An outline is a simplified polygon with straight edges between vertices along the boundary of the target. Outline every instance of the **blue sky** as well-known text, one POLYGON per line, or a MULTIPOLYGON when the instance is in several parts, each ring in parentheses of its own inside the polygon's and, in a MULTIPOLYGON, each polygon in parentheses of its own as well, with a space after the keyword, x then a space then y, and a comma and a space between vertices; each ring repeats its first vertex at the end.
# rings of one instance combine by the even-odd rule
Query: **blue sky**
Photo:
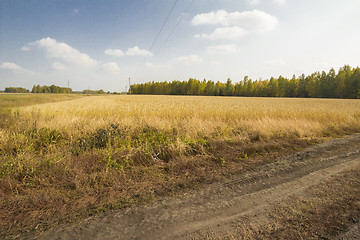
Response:
POLYGON ((67 86, 68 82, 74 90, 93 89, 103 89, 107 91, 125 91, 128 85, 128 77, 134 82, 185 80, 191 77, 225 82, 228 77, 239 82, 246 75, 253 79, 276 77, 282 75, 287 77, 335 68, 348 64, 354 67, 359 66, 360 58, 360 31, 358 25, 360 21, 360 0, 305 0, 301 1, 289 0, 137 0, 0 0, 0 89, 10 86, 31 88, 34 84, 67 86), (160 29, 173 6, 173 10, 156 41, 154 41, 160 29))

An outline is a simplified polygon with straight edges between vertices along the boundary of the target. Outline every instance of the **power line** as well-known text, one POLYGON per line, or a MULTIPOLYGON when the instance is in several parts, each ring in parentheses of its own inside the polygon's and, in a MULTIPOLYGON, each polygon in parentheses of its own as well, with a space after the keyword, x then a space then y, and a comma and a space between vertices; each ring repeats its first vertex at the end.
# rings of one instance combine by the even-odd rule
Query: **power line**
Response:
POLYGON ((155 44, 165 25, 167 22, 172 12, 173 11, 178 0, 175 0, 175 1, 171 9, 164 22, 160 29, 160 31, 158 33, 151 46, 149 49, 150 53, 155 44))
POLYGON ((171 36, 174 32, 175 30, 182 20, 184 16, 185 16, 192 6, 194 4, 195 0, 192 0, 192 1, 186 10, 180 17, 173 28, 164 41, 160 46, 155 55, 158 54, 167 41, 169 40, 171 36))
MULTIPOLYGON (((150 53, 160 35, 170 16, 173 11, 178 0, 175 0, 173 5, 161 27, 159 31, 151 45, 149 49, 149 51, 150 53)), ((144 63, 147 58, 147 56, 145 56, 140 64, 137 68, 134 75, 138 72, 140 68, 144 63)))

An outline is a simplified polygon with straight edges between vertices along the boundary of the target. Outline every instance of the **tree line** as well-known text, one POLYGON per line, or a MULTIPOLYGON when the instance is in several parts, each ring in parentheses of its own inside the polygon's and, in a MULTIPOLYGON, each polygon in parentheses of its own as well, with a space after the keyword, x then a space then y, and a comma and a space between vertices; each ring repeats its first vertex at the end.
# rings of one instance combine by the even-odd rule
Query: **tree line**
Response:
POLYGON ((55 85, 47 86, 34 85, 31 92, 34 93, 65 93, 69 94, 73 92, 71 88, 61 87, 55 85))
POLYGON ((19 87, 9 87, 5 88, 4 92, 7 93, 27 93, 31 92, 27 89, 19 87))
MULTIPOLYGON (((47 86, 46 85, 42 86, 38 85, 34 85, 31 91, 25 88, 17 87, 9 87, 5 88, 5 93, 55 93, 62 93, 69 94, 73 93, 80 94, 111 94, 111 93, 110 92, 106 92, 102 89, 98 90, 91 90, 87 89, 82 91, 74 91, 70 88, 64 87, 60 87, 55 85, 47 86)), ((114 92, 112 94, 116 94, 120 93, 114 92)))
POLYGON ((231 79, 227 79, 226 83, 210 81, 204 80, 202 81, 191 78, 187 81, 157 82, 149 82, 141 84, 134 84, 129 87, 132 94, 146 94, 169 95, 194 95, 217 96, 235 96, 258 97, 281 97, 324 98, 360 98, 360 68, 351 68, 348 64, 339 69, 338 74, 332 67, 327 74, 325 71, 317 72, 307 76, 303 75, 296 77, 294 74, 291 79, 280 76, 277 78, 272 77, 267 80, 256 80, 254 81, 247 76, 241 81, 233 83, 231 79))

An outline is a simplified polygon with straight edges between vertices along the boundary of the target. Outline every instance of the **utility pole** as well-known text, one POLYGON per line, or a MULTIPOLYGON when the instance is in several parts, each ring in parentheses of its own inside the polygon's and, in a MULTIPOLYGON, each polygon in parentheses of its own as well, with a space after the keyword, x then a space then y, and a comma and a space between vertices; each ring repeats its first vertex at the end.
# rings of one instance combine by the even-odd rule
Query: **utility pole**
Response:
POLYGON ((70 88, 70 85, 68 80, 68 88, 70 88))
POLYGON ((131 78, 129 76, 128 80, 129 78, 129 93, 131 96, 131 78))

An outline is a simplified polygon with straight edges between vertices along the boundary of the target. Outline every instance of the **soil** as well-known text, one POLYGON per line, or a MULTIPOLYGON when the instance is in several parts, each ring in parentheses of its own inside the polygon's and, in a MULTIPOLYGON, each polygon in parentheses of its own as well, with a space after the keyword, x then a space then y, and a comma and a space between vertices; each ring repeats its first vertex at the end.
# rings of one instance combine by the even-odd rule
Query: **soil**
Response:
MULTIPOLYGON (((333 176, 343 171, 360 165, 360 133, 311 147, 303 151, 281 159, 277 159, 275 162, 257 167, 225 181, 206 186, 201 190, 185 193, 180 196, 159 199, 149 204, 116 211, 89 218, 75 225, 64 225, 50 230, 35 238, 38 239, 194 239, 201 238, 209 233, 221 234, 223 232, 230 231, 239 220, 244 218, 252 222, 262 221, 266 219, 266 213, 278 203, 293 195, 300 196, 306 194, 306 189, 329 179, 333 176)), ((359 231, 360 226, 354 226, 348 232, 338 236, 334 239, 355 239, 360 236, 359 231)), ((28 240, 31 236, 24 236, 28 240)))

